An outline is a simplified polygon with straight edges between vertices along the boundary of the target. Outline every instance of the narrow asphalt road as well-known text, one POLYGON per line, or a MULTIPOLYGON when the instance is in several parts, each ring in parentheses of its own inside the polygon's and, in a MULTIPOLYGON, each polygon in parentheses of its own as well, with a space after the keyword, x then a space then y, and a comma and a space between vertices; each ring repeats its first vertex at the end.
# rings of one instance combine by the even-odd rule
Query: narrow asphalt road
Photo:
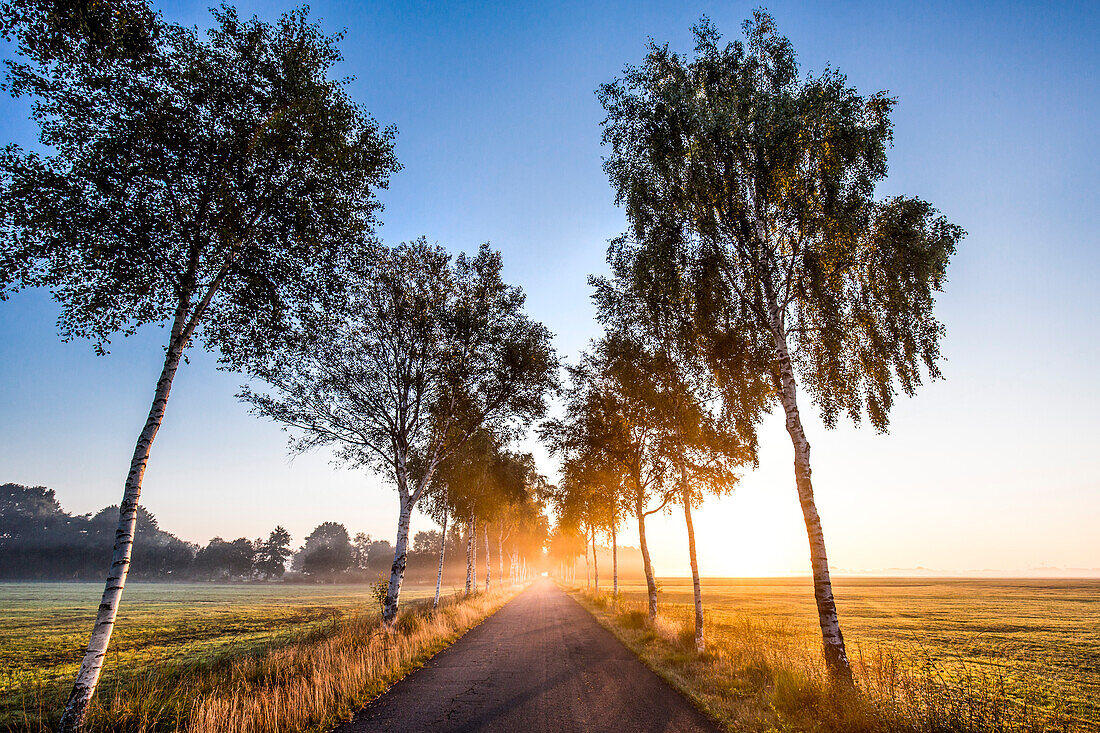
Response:
POLYGON ((573 731, 715 731, 719 730, 684 698, 653 673, 576 602, 548 580, 539 580, 491 617, 361 711, 354 720, 336 729, 337 733, 480 731, 516 733, 565 733, 573 731))

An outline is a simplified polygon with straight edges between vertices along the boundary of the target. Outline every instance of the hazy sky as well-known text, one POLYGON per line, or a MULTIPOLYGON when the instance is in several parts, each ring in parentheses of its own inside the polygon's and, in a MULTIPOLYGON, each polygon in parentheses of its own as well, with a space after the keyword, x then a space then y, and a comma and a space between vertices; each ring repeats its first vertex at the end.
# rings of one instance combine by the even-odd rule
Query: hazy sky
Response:
MULTIPOLYGON (((1093 3, 855 3, 774 3, 768 6, 798 52, 804 71, 838 66, 864 94, 886 88, 899 98, 891 173, 881 192, 921 195, 967 230, 937 312, 947 326, 945 377, 896 407, 889 436, 844 425, 831 432, 809 419, 815 483, 832 565, 839 573, 924 568, 948 573, 1100 572, 1100 444, 1098 368, 1098 115, 1100 108, 1100 7, 1093 3)), ((397 153, 404 167, 384 194, 382 237, 393 243, 423 234, 455 250, 471 250, 485 240, 504 251, 506 276, 527 290, 529 311, 555 331, 557 348, 570 359, 597 333, 585 276, 604 270, 605 243, 625 226, 601 168, 600 109, 593 90, 643 55, 647 36, 688 51, 691 25, 704 13, 733 37, 753 3, 317 3, 311 5, 327 29, 347 28, 342 72, 357 76, 351 92, 384 124, 397 124, 397 153)), ((373 476, 333 468, 324 453, 288 460, 284 432, 250 415, 235 398, 241 377, 216 371, 211 356, 197 351, 179 373, 148 470, 142 500, 166 529, 192 541, 266 534, 276 523, 288 526, 296 542, 324 519, 392 540, 397 495, 373 476)), ((163 330, 154 327, 116 342, 110 356, 97 358, 88 343, 61 344, 55 333, 56 306, 45 293, 28 291, 0 304, 0 481, 49 485, 72 512, 93 511, 119 500, 129 458, 161 365, 163 330)), ((775 415, 764 424, 761 468, 745 477, 734 497, 706 504, 696 519, 703 575, 808 573, 808 552, 793 483, 791 446, 775 415)), ((680 514, 656 521, 652 543, 658 574, 684 574, 688 564, 680 514)), ((0 99, 0 140, 34 144, 24 105, 0 99)), ((209 2, 159 3, 167 20, 207 26, 209 2)), ((291 3, 249 3, 240 10, 270 19, 291 3)))

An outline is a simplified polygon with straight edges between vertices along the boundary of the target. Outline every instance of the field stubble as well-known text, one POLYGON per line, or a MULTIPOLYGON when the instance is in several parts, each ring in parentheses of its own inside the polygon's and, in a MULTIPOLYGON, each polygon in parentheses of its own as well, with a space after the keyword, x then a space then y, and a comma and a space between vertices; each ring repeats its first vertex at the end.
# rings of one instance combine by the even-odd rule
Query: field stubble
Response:
POLYGON ((662 579, 657 624, 645 624, 644 585, 623 585, 620 603, 579 593, 590 610, 653 668, 733 731, 971 731, 976 732, 1100 731, 1100 580, 839 579, 835 580, 838 605, 860 692, 856 697, 830 686, 824 676, 811 584, 804 579, 704 579, 703 588, 708 648, 702 656, 694 651, 691 585, 685 579, 662 579))

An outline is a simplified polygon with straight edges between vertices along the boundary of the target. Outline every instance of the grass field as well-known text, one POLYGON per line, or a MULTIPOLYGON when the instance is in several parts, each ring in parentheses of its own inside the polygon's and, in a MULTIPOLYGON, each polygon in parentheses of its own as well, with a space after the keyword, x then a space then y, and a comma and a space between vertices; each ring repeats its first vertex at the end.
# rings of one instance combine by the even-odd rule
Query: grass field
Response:
MULTIPOLYGON (((366 586, 135 584, 128 586, 98 698, 100 722, 124 715, 122 730, 217 730, 227 692, 248 699, 272 695, 303 676, 304 668, 345 668, 356 663, 358 651, 376 643, 376 611, 366 586), (179 725, 200 698, 210 712, 201 724, 179 725), (132 707, 138 697, 146 707, 132 707)), ((837 579, 836 594, 851 656, 860 669, 884 670, 882 660, 956 685, 993 684, 1009 698, 1043 706, 1074 722, 1070 731, 1100 730, 1100 581, 1023 580, 837 579)), ((690 626, 691 588, 685 579, 661 579, 663 635, 673 643, 660 645, 661 634, 640 627, 619 629, 648 662, 687 687, 702 686, 701 704, 744 716, 756 688, 733 669, 752 669, 763 687, 795 689, 784 698, 768 698, 781 730, 813 730, 798 717, 820 703, 796 683, 776 681, 775 668, 810 675, 819 667, 816 619, 810 582, 800 579, 708 579, 703 583, 711 654, 699 658, 676 644, 690 626), (742 656, 723 667, 715 649, 724 646, 742 656), (783 712, 786 703, 800 710, 783 712)), ((99 584, 34 583, 0 585, 0 730, 26 730, 51 720, 50 706, 66 693, 80 658, 101 589, 99 584)), ((314 710, 311 718, 278 727, 283 730, 316 730, 407 669, 494 607, 491 603, 427 632, 396 661, 370 661, 373 670, 331 706, 335 713, 314 710)), ((622 585, 627 617, 644 599, 644 585, 622 585)), ((402 595, 407 601, 430 596, 433 587, 411 585, 402 595)))
MULTIPOLYGON (((1047 727, 1055 720, 1067 721, 1071 730, 1100 730, 1100 580, 838 579, 833 580, 840 615, 852 662, 880 677, 874 683, 882 687, 883 666, 890 666, 891 674, 913 672, 923 681, 941 683, 958 691, 981 686, 980 693, 1039 707, 1052 716, 1039 716, 1047 727)), ((769 656, 778 667, 788 662, 811 670, 819 664, 819 638, 811 584, 808 579, 704 579, 703 592, 710 646, 736 648, 747 658, 762 653, 750 666, 769 656), (749 653, 744 646, 751 644, 767 648, 749 653)), ((714 660, 696 660, 677 647, 678 637, 690 639, 692 599, 690 582, 685 579, 661 579, 660 606, 673 645, 649 650, 651 666, 664 669, 686 685, 710 686, 712 702, 721 707, 721 696, 713 683, 714 660)), ((645 654, 646 645, 661 635, 623 627, 630 612, 615 619, 622 632, 645 654)), ((644 585, 621 585, 622 596, 636 613, 645 599, 644 585)), ((600 590, 609 590, 605 578, 600 590)))
MULTIPOLYGON (((366 585, 242 585, 133 583, 127 587, 97 699, 101 703, 124 694, 137 678, 161 673, 165 669, 206 671, 292 645, 305 645, 324 640, 359 617, 373 623, 378 611, 366 585)), ((64 694, 78 666, 103 585, 88 583, 0 583, 0 730, 28 729, 27 720, 50 720, 54 711, 34 709, 53 704, 64 694)), ((401 595, 404 603, 432 596, 435 586, 407 586, 401 595)))

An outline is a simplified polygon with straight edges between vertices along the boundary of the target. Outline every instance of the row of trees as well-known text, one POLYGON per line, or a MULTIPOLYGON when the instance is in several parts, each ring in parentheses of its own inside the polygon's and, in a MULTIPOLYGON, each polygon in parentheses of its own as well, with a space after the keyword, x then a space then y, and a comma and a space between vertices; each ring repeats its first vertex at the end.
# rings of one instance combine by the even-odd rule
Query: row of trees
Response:
POLYGON ((644 62, 598 90, 604 109, 605 168, 631 226, 609 249, 610 277, 593 279, 598 317, 606 332, 571 369, 563 416, 542 426, 543 437, 563 461, 563 481, 556 498, 560 520, 588 534, 613 533, 625 514, 636 522, 644 561, 651 619, 657 612, 657 593, 646 538, 646 518, 677 504, 684 512, 695 591, 696 645, 703 647, 703 612, 691 514, 706 496, 729 492, 741 469, 755 465, 760 418, 776 406, 782 409, 794 452, 795 484, 808 536, 815 595, 828 670, 839 680, 850 681, 851 673, 832 591, 824 535, 811 480, 810 447, 801 419, 799 382, 829 428, 843 415, 885 432, 896 393, 912 394, 926 376, 938 378, 942 326, 933 315, 934 298, 944 282, 947 264, 963 232, 920 198, 875 198, 875 187, 885 176, 894 100, 884 93, 862 96, 836 70, 800 77, 793 49, 764 11, 744 24, 745 40, 724 44, 708 20, 695 27, 696 51, 689 57, 652 43, 644 62))
MULTIPOLYGON (((294 551, 290 533, 279 525, 266 538, 225 540, 217 536, 204 546, 188 542, 161 529, 155 516, 140 506, 136 524, 136 559, 131 577, 147 580, 167 579, 236 580, 283 578, 289 566, 299 577, 365 579, 381 570, 388 569, 393 551, 392 543, 359 532, 353 539, 342 524, 328 521, 317 526, 294 551)), ((7 483, 0 486, 0 578, 12 580, 87 580, 102 576, 104 555, 113 546, 119 507, 107 507, 93 514, 74 515, 64 509, 52 489, 7 483)), ((439 532, 419 532, 413 544, 413 554, 423 565, 430 564, 438 554, 439 532)), ((456 536, 451 545, 465 544, 456 536)))
POLYGON ((338 461, 384 474, 398 491, 399 515, 384 611, 386 623, 395 622, 408 557, 410 518, 441 466, 481 430, 505 445, 546 411, 546 396, 557 387, 558 364, 547 329, 524 314, 524 293, 502 281, 500 255, 485 245, 473 256, 452 254, 424 239, 390 248, 377 241, 378 192, 399 167, 393 152, 394 129, 381 127, 347 94, 347 78, 330 73, 340 60, 339 35, 326 34, 304 8, 284 14, 274 23, 241 19, 229 5, 215 10, 209 32, 167 22, 143 0, 63 3, 26 0, 4 3, 0 31, 16 43, 3 86, 16 97, 27 97, 42 146, 30 151, 9 143, 0 153, 0 300, 28 286, 48 288, 60 305, 59 329, 63 338, 90 337, 105 354, 115 333, 130 334, 147 323, 168 325, 163 367, 133 453, 119 509, 111 564, 95 624, 60 725, 67 732, 81 728, 102 669, 132 559, 144 473, 184 354, 197 343, 218 354, 220 365, 256 379, 240 396, 258 413, 290 428, 293 451, 327 446, 338 461))
POLYGON ((103 354, 111 337, 153 322, 168 326, 164 363, 123 487, 110 570, 95 624, 61 727, 78 730, 99 678, 131 562, 144 472, 183 356, 197 342, 218 354, 221 365, 254 379, 240 394, 256 413, 288 427, 293 452, 328 447, 337 461, 384 475, 397 490, 399 512, 383 618, 395 621, 409 554, 409 526, 415 508, 466 525, 469 587, 475 587, 476 545, 483 535, 488 559, 495 535, 501 575, 507 541, 515 558, 546 536, 539 503, 548 499, 589 544, 629 516, 637 523, 652 616, 658 600, 645 529, 646 518, 677 505, 684 513, 696 586, 697 640, 702 646, 703 620, 691 521, 705 495, 726 493, 756 457, 757 427, 766 411, 781 406, 795 454, 795 480, 809 539, 816 597, 828 666, 840 680, 850 677, 810 475, 810 453, 799 410, 799 381, 831 427, 842 413, 885 431, 895 392, 913 393, 925 374, 937 377, 941 327, 931 310, 961 231, 919 198, 875 198, 875 185, 885 177, 892 99, 882 93, 863 98, 836 70, 801 78, 792 48, 762 11, 745 25, 746 41, 723 45, 709 22, 699 24, 694 57, 653 44, 643 64, 601 88, 608 175, 631 226, 609 249, 610 277, 593 280, 604 336, 570 369, 563 416, 541 426, 541 435, 563 461, 562 485, 550 488, 513 444, 546 410, 546 398, 557 389, 558 362, 547 329, 526 316, 523 291, 502 281, 500 255, 487 246, 457 257, 424 239, 389 247, 376 240, 377 192, 397 169, 391 128, 381 129, 332 74, 339 43, 299 9, 270 24, 220 8, 208 33, 166 22, 142 0, 65 3, 28 0, 4 5, 2 32, 17 43, 4 83, 13 96, 29 97, 42 148, 29 151, 8 144, 0 154, 0 299, 26 287, 48 287, 60 304, 62 337, 92 337, 103 354))
MULTIPOLYGON (((74 515, 63 509, 52 489, 8 483, 0 486, 0 578, 11 580, 27 580, 94 579, 102 576, 105 554, 113 546, 119 507, 107 507, 94 514, 74 515)), ((135 530, 141 542, 140 562, 135 569, 135 576, 144 579, 186 576, 190 571, 197 547, 161 529, 155 517, 143 508, 139 508, 135 530)))

